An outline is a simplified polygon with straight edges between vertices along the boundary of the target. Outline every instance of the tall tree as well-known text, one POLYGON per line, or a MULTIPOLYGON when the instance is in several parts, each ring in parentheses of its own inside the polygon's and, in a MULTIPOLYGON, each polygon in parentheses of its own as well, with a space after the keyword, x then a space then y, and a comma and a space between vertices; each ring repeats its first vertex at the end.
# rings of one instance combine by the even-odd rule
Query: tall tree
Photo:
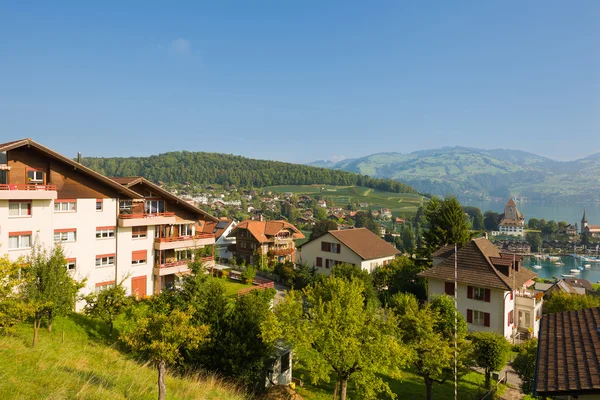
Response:
POLYGON ((415 295, 419 300, 426 300, 427 294, 426 282, 424 278, 417 275, 424 270, 424 267, 416 264, 412 258, 406 257, 397 257, 386 265, 378 267, 373 272, 373 283, 375 287, 380 293, 382 300, 385 304, 388 297, 398 292, 411 293, 415 295))
POLYGON ((476 332, 471 335, 475 360, 478 366, 484 369, 485 373, 485 389, 491 389, 491 371, 500 371, 507 363, 510 353, 511 348, 509 343, 503 335, 493 332, 476 332))
POLYGON ((335 277, 351 280, 355 279, 359 280, 363 283, 366 305, 370 308, 379 306, 380 304, 377 291, 374 286, 373 275, 359 266, 352 264, 345 263, 334 266, 331 273, 335 277))
POLYGON ((374 398, 384 393, 391 395, 389 385, 380 378, 379 373, 384 370, 395 376, 406 362, 408 352, 397 339, 398 330, 396 319, 393 314, 385 313, 382 309, 370 310, 366 309, 363 283, 358 280, 349 281, 343 278, 331 277, 324 281, 308 287, 302 292, 292 291, 287 294, 282 302, 276 306, 274 316, 268 322, 265 334, 272 339, 283 338, 294 346, 305 363, 314 382, 329 381, 331 374, 336 376, 336 397, 345 400, 347 396, 348 381, 353 380, 360 392, 361 398, 374 398))
POLYGON ((67 269, 63 249, 59 246, 55 246, 49 250, 43 249, 40 244, 35 244, 27 260, 26 266, 23 270, 24 276, 24 282, 21 288, 25 302, 32 311, 34 332, 33 341, 33 347, 37 343, 38 331, 43 319, 47 319, 48 332, 52 330, 53 318, 58 315, 63 315, 74 310, 77 293, 84 286, 84 282, 79 282, 72 278, 67 269))
POLYGON ((540 229, 539 228, 539 219, 535 218, 530 218, 528 222, 528 228, 534 230, 540 229))
POLYGON ((540 234, 536 232, 528 232, 526 236, 526 239, 529 244, 531 248, 531 251, 536 252, 541 251, 543 240, 542 242, 542 238, 540 234))
POLYGON ((466 216, 458 200, 454 197, 449 197, 443 200, 434 196, 425 209, 425 214, 428 224, 428 228, 423 235, 425 240, 426 250, 425 254, 429 259, 431 254, 440 247, 449 244, 456 244, 462 246, 469 242, 471 236, 466 216))
POLYGON ((413 254, 415 249, 416 243, 414 232, 409 224, 405 224, 402 229, 401 238, 403 247, 405 252, 411 255, 413 254))
POLYGON ((23 279, 20 273, 22 266, 22 262, 14 262, 9 260, 7 256, 2 256, 0 259, 0 276, 3 277, 0 281, 0 332, 7 334, 12 332, 15 325, 21 321, 29 315, 29 311, 26 305, 22 300, 22 291, 17 289, 23 283, 23 279))
POLYGON ((537 358, 537 349, 538 343, 537 339, 533 339, 524 343, 521 347, 517 355, 512 363, 513 368, 521 380, 521 391, 526 394, 533 394, 534 383, 537 358))
POLYGON ((485 212, 484 217, 484 226, 487 231, 498 231, 499 227, 499 224, 502 218, 502 215, 498 213, 489 210, 485 212))
POLYGON ((464 212, 468 214, 471 222, 472 229, 477 230, 484 230, 484 217, 480 209, 476 207, 470 206, 463 206, 464 212))
POLYGON ((325 234, 331 230, 337 230, 337 225, 334 221, 327 219, 317 221, 313 227, 310 235, 309 240, 315 239, 325 234))
POLYGON ((175 362, 181 358, 180 350, 183 345, 190 349, 196 348, 206 337, 209 329, 203 325, 194 325, 191 321, 194 309, 184 310, 172 309, 165 313, 152 310, 147 304, 142 303, 128 310, 127 316, 128 322, 123 327, 120 338, 125 343, 135 352, 147 357, 156 366, 158 374, 158 400, 166 400, 166 366, 175 362))

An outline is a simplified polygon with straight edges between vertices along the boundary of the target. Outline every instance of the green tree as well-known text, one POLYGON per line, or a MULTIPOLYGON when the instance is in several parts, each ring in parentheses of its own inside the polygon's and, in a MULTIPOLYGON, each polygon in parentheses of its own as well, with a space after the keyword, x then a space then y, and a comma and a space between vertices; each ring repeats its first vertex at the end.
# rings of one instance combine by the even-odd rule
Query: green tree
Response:
POLYGON ((356 217, 355 222, 355 227, 358 228, 363 228, 363 227, 368 229, 380 237, 380 230, 378 224, 374 220, 370 212, 359 212, 356 217))
POLYGON ((579 310, 589 308, 600 307, 600 297, 593 295, 584 295, 559 292, 557 293, 553 293, 548 297, 544 303, 544 311, 547 313, 552 313, 579 310))
POLYGON ((460 247, 469 242, 471 236, 465 214, 458 200, 454 197, 449 197, 443 200, 434 196, 428 204, 425 210, 425 214, 428 224, 428 228, 423 234, 425 242, 427 258, 430 258, 432 253, 440 247, 449 244, 456 244, 460 247))
POLYGON ((7 334, 12 333, 15 325, 21 321, 29 315, 29 311, 22 298, 22 292, 17 289, 23 282, 20 272, 22 262, 11 262, 6 255, 0 258, 0 276, 4 278, 0 280, 0 332, 7 334))
POLYGON ((410 255, 414 253, 416 242, 414 233, 411 227, 407 223, 402 229, 401 238, 404 251, 410 255))
POLYGON ((334 266, 331 273, 334 277, 343 278, 349 280, 357 279, 363 283, 365 300, 368 307, 378 307, 380 303, 378 298, 378 294, 374 286, 373 277, 369 272, 363 269, 358 265, 343 263, 334 266))
POLYGON ((315 205, 315 207, 313 209, 313 217, 318 221, 326 220, 327 218, 327 212, 325 208, 317 205, 315 205))
POLYGON ((499 224, 502 218, 502 215, 498 213, 489 210, 485 212, 484 217, 484 226, 487 231, 498 231, 499 227, 499 224))
POLYGON ((24 281, 21 287, 24 300, 32 312, 34 333, 33 338, 33 347, 37 343, 38 331, 43 319, 47 320, 48 331, 52 330, 53 317, 61 315, 74 311, 77 293, 84 286, 84 282, 79 282, 72 278, 67 269, 63 249, 58 245, 49 250, 45 250, 39 244, 35 243, 23 269, 24 281))
POLYGON ((362 281, 331 277, 327 280, 305 288, 303 292, 290 291, 276 307, 274 315, 267 323, 265 335, 273 339, 283 338, 294 346, 298 354, 306 365, 314 383, 330 380, 331 374, 336 376, 336 398, 346 400, 348 383, 352 379, 360 392, 360 397, 365 399, 374 398, 384 393, 392 395, 389 386, 378 374, 382 371, 386 371, 393 376, 397 376, 402 366, 406 363, 408 352, 397 339, 398 330, 396 318, 382 309, 368 310, 365 305, 364 288, 362 281))
POLYGON ((447 296, 439 296, 433 299, 432 302, 419 309, 417 299, 412 294, 398 293, 390 300, 390 307, 399 317, 399 321, 403 334, 403 340, 411 346, 413 353, 411 359, 414 370, 424 379, 427 400, 433 399, 432 391, 434 383, 442 384, 453 377, 455 352, 454 341, 454 324, 455 312, 458 320, 457 331, 457 346, 456 350, 458 372, 462 375, 469 370, 471 354, 469 344, 465 339, 466 331, 466 324, 463 318, 456 310, 452 299, 447 296))
POLYGON ((536 232, 528 232, 526 236, 526 241, 530 244, 532 252, 536 252, 541 251, 543 240, 542 242, 542 238, 540 234, 536 232))
POLYGON ((147 304, 142 303, 128 310, 127 317, 127 323, 123 327, 120 339, 134 351, 148 358, 156 366, 158 374, 158 400, 166 400, 166 386, 165 381, 167 364, 172 364, 181 359, 180 350, 184 345, 189 349, 194 349, 208 336, 208 328, 203 325, 194 325, 191 321, 193 313, 192 309, 184 311, 176 309, 172 309, 167 312, 163 313, 152 310, 147 304))
POLYGON ((427 288, 425 279, 417 275, 424 270, 424 267, 416 264, 412 258, 406 257, 397 257, 386 265, 376 268, 373 272, 373 284, 380 293, 383 302, 386 303, 386 298, 398 292, 413 293, 419 300, 426 300, 427 296, 427 288))
POLYGON ((481 230, 485 229, 484 222, 484 217, 480 209, 476 207, 470 206, 464 206, 463 208, 464 212, 468 214, 471 222, 472 229, 477 230, 481 230))
POLYGON ((337 225, 335 222, 328 219, 324 219, 316 222, 311 231, 310 235, 309 240, 315 239, 325 234, 329 231, 338 229, 337 225))
POLYGON ((519 352, 512 363, 512 367, 518 375, 522 382, 521 385, 521 391, 526 394, 532 395, 534 386, 535 373, 537 358, 537 349, 538 343, 537 339, 533 339, 526 342, 520 347, 519 352))
POLYGON ((101 320, 109 325, 109 336, 112 340, 114 321, 124 310, 130 301, 126 294, 126 290, 121 281, 117 285, 100 291, 91 293, 84 297, 86 304, 84 308, 84 313, 89 316, 101 320))
POLYGON ((548 235, 553 235, 557 233, 558 229, 558 225, 555 220, 551 220, 547 222, 542 231, 544 233, 548 235))
POLYGON ((539 219, 535 218, 530 218, 528 222, 528 228, 532 230, 538 230, 539 228, 539 219))
POLYGON ((493 332, 476 332, 471 335, 475 360, 478 366, 485 370, 485 389, 491 389, 491 375, 492 371, 500 371, 507 363, 510 353, 511 348, 509 343, 503 335, 493 332))
POLYGON ((559 231, 565 232, 567 227, 569 224, 568 222, 564 221, 560 221, 557 226, 559 231))

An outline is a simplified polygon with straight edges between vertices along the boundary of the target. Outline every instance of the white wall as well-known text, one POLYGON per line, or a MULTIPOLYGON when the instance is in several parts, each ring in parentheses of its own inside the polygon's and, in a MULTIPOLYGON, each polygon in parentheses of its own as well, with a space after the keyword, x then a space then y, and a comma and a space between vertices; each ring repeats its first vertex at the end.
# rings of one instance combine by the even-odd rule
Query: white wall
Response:
POLYGON ((305 264, 316 267, 317 272, 322 274, 329 275, 332 268, 326 269, 325 259, 330 259, 346 263, 358 265, 363 269, 372 272, 375 265, 378 266, 382 265, 384 261, 392 260, 395 256, 390 256, 367 260, 364 260, 353 251, 334 237, 334 236, 328 233, 315 240, 308 242, 298 249, 297 254, 297 258, 301 264, 305 264), (335 243, 341 245, 340 253, 325 252, 321 250, 321 242, 335 243), (317 257, 321 257, 323 261, 322 267, 317 267, 316 262, 317 257))
POLYGON ((30 255, 31 249, 27 249, 9 250, 8 240, 9 232, 26 231, 32 231, 32 244, 36 239, 41 243, 52 243, 53 239, 52 226, 53 204, 53 200, 33 200, 32 203, 31 215, 20 217, 9 217, 9 200, 0 200, 0 254, 7 254, 10 260, 15 261, 21 257, 26 257, 30 255))

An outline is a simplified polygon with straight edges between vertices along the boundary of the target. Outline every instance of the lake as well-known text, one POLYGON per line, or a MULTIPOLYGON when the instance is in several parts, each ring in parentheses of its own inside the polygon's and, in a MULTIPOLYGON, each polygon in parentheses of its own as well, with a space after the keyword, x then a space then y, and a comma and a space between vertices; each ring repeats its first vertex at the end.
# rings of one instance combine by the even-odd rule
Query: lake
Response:
MULTIPOLYGON (((562 203, 528 202, 517 202, 517 208, 524 216, 526 221, 532 218, 560 221, 565 221, 572 224, 577 223, 580 228, 584 207, 589 225, 600 225, 600 202, 580 203, 562 203)), ((460 204, 479 207, 484 214, 488 209, 499 213, 503 213, 506 202, 478 201, 465 201, 460 204)))
POLYGON ((569 269, 575 269, 586 264, 590 264, 590 268, 585 268, 575 277, 587 280, 593 283, 596 283, 600 281, 600 262, 586 262, 570 256, 562 256, 560 261, 564 263, 562 266, 556 265, 554 261, 542 259, 537 259, 533 257, 524 257, 523 262, 523 266, 537 273, 540 278, 545 278, 552 279, 553 277, 560 278, 562 274, 572 274, 569 269), (541 265, 543 269, 535 269, 531 267, 536 264, 541 265))

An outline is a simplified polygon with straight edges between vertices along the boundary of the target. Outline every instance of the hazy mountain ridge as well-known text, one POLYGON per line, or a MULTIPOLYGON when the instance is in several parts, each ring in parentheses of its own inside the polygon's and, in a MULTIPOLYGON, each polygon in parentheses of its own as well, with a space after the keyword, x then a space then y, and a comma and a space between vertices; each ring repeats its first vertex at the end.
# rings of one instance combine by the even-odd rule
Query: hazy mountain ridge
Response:
POLYGON ((439 195, 454 194, 462 198, 482 198, 515 196, 538 200, 593 200, 600 199, 600 152, 574 161, 558 161, 521 150, 499 149, 488 150, 465 147, 444 147, 442 148, 417 151, 407 154, 392 152, 379 153, 359 158, 335 162, 319 161, 319 165, 329 168, 340 169, 372 176, 401 180, 420 191, 439 195))

